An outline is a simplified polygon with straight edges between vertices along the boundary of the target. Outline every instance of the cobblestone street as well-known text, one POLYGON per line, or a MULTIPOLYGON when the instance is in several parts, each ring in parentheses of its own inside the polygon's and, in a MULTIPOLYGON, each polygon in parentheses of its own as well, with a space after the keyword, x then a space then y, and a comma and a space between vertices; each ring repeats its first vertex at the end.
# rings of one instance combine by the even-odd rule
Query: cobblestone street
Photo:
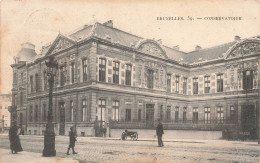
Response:
MULTIPOLYGON (((75 150, 79 153, 75 155, 65 155, 68 144, 68 137, 64 136, 56 136, 56 146, 57 156, 64 157, 70 157, 78 160, 81 162, 212 162, 259 162, 260 146, 255 142, 230 141, 222 140, 205 140, 183 139, 164 139, 165 145, 164 147, 158 147, 157 144, 156 138, 147 139, 149 138, 141 138, 137 141, 128 140, 124 141, 113 138, 78 137, 75 150)), ((32 136, 26 135, 21 137, 21 141, 24 151, 41 153, 43 149, 43 136, 32 136)), ((1 148, 9 148, 9 141, 7 135, 1 135, 1 148)))

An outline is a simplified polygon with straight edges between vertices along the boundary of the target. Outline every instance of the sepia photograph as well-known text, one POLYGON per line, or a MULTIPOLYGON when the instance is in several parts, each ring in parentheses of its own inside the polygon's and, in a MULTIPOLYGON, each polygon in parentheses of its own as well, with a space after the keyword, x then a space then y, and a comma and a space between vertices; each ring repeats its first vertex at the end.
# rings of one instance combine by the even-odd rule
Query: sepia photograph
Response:
POLYGON ((222 163, 239 162, 260 163, 260 63, 260 0, 227 0, 223 1, 209 0, 177 0, 173 1, 165 0, 130 0, 126 1, 114 0, 0 0, 0 147, 0 163, 171 163, 206 162, 222 163))

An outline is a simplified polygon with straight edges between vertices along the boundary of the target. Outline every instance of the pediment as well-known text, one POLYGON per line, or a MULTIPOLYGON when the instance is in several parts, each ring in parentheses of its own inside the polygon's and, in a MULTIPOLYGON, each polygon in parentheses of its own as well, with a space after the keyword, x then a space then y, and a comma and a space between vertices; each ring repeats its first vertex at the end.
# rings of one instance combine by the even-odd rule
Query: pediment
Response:
POLYGON ((75 46, 75 41, 72 40, 62 35, 58 35, 57 37, 51 46, 46 54, 46 55, 50 55, 54 53, 58 52, 73 46, 74 44, 75 46))
POLYGON ((226 53, 226 57, 224 58, 229 59, 234 58, 247 56, 249 55, 253 55, 258 53, 259 55, 260 51, 260 40, 256 39, 251 39, 253 40, 248 40, 240 42, 236 44, 226 53))
POLYGON ((147 40, 149 41, 144 41, 138 44, 140 45, 137 46, 137 50, 143 53, 158 57, 165 58, 167 58, 167 56, 165 52, 161 46, 161 45, 157 43, 158 42, 151 40, 147 40))

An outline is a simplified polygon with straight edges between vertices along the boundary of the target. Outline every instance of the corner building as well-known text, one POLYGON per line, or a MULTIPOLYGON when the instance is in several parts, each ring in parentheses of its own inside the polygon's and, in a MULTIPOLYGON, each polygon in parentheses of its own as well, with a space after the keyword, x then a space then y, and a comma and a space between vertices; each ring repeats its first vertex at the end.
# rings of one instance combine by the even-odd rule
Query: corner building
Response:
POLYGON ((45 62, 49 56, 54 56, 59 65, 56 75, 53 96, 53 102, 55 129, 55 133, 61 135, 67 135, 71 126, 77 126, 77 134, 83 136, 98 135, 100 128, 155 128, 158 119, 162 119, 165 129, 219 130, 229 131, 234 137, 245 136, 257 138, 259 130, 259 80, 260 36, 241 40, 237 35, 234 41, 221 45, 204 49, 198 46, 194 51, 187 53, 180 51, 177 46, 172 48, 162 45, 161 41, 141 38, 113 27, 113 22, 109 21, 103 24, 86 25, 81 29, 67 36, 59 34, 51 45, 43 47, 40 54, 35 54, 34 45, 26 43, 15 59, 15 63, 11 65, 13 69, 12 112, 17 121, 26 125, 27 134, 43 134, 45 129, 48 107, 48 80, 45 62))

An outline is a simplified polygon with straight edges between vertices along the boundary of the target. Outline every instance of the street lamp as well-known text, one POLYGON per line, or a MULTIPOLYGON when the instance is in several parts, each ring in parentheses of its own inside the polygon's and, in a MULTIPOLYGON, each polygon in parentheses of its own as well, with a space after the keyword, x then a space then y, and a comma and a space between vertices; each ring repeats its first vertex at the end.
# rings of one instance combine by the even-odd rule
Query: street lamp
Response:
POLYGON ((55 143, 55 136, 53 120, 53 113, 52 104, 54 81, 54 77, 56 74, 56 70, 57 72, 58 65, 57 61, 54 60, 54 57, 50 56, 48 62, 45 62, 45 63, 47 67, 46 73, 47 73, 49 85, 49 102, 48 115, 47 119, 48 119, 44 136, 44 143, 43 156, 47 156, 45 157, 52 156, 56 156, 55 143))

